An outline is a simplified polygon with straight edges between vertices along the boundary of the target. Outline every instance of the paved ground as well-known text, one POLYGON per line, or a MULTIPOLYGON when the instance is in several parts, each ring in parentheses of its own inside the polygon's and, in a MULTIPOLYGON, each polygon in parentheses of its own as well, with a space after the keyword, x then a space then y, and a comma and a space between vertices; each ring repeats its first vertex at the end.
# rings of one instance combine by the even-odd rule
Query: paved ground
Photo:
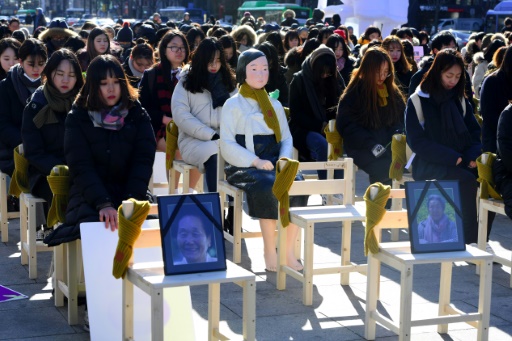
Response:
MULTIPOLYGON (((338 276, 332 275, 317 276, 314 281, 314 305, 307 307, 301 304, 302 286, 289 277, 286 291, 277 291, 275 285, 275 274, 265 272, 262 254, 262 243, 260 239, 244 241, 242 266, 254 272, 257 276, 256 336, 258 340, 364 340, 364 325, 366 277, 359 274, 351 274, 350 285, 340 286, 338 276)), ((67 308, 56 308, 53 303, 51 283, 46 279, 51 260, 51 253, 38 253, 38 279, 28 280, 28 267, 20 265, 19 236, 19 222, 11 219, 9 227, 9 243, 0 243, 0 284, 27 295, 29 299, 0 303, 0 340, 38 340, 42 341, 79 340, 89 340, 89 334, 84 332, 81 325, 69 326, 66 318, 67 308)), ((512 340, 512 290, 509 286, 511 268, 494 265, 492 291, 490 340, 512 340)), ((413 317, 437 313, 436 303, 439 284, 435 278, 439 273, 439 266, 424 265, 414 272, 413 317)), ((478 303, 477 293, 478 281, 473 264, 460 263, 455 265, 453 273, 452 302, 457 308, 474 310, 478 303)), ((241 334, 242 329, 241 320, 242 312, 241 289, 235 285, 223 285, 221 291, 221 327, 228 328, 230 335, 241 334)), ((316 229, 315 238, 315 258, 323 263, 339 262, 341 226, 326 225, 316 229)), ((459 323, 450 325, 448 335, 439 335, 433 326, 413 328, 412 340, 476 340, 476 332, 472 327, 459 323)), ((382 276, 380 308, 392 318, 397 316, 397 303, 399 299, 398 273, 390 268, 383 268, 382 276)), ((203 286, 191 288, 197 340, 206 340, 207 312, 207 289, 203 286)), ((497 252, 511 255, 502 249, 512 249, 512 223, 507 217, 497 217, 491 236, 491 244, 497 252)), ((358 263, 364 263, 363 246, 363 226, 357 222, 353 227, 352 260, 358 263)), ((368 184, 367 176, 359 172, 357 176, 357 194, 361 196, 368 184)), ((378 340, 398 340, 391 332, 378 326, 377 335, 378 340)), ((244 225, 256 229, 257 223, 244 215, 244 225)), ((227 258, 232 259, 231 243, 226 242, 227 258)), ((401 239, 407 239, 406 233, 401 232, 401 239)), ((83 315, 83 305, 79 310, 81 320, 83 315)), ((313 201, 319 202, 319 198, 313 197, 313 201)))

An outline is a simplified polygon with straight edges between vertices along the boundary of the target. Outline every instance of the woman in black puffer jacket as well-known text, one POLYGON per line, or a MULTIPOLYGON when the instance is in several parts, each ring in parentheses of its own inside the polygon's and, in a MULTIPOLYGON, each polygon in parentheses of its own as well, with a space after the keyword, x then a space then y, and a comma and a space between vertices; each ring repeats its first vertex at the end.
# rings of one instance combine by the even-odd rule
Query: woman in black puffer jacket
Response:
POLYGON ((498 121, 497 140, 497 160, 494 162, 493 167, 494 180, 498 190, 502 196, 505 204, 505 212, 510 219, 512 219, 512 138, 510 134, 512 127, 512 104, 509 104, 502 113, 498 121))
POLYGON ((71 183, 65 224, 44 240, 48 245, 55 245, 80 238, 79 226, 84 222, 105 221, 105 227, 115 231, 118 225, 117 216, 117 209, 123 200, 130 198, 145 200, 154 160, 156 148, 156 143, 149 116, 137 100, 137 92, 129 85, 120 62, 112 55, 102 55, 95 58, 89 66, 85 83, 66 121, 64 148, 66 159, 71 175, 71 183))

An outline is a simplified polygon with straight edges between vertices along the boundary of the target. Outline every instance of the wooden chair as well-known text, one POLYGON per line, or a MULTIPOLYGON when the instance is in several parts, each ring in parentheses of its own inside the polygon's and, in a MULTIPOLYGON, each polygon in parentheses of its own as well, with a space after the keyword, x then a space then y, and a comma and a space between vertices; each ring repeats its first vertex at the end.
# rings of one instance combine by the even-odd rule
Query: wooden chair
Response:
POLYGON ((153 167, 153 172, 151 178, 150 177, 149 189, 152 194, 155 194, 155 190, 164 190, 166 194, 173 194, 174 187, 169 180, 169 175, 165 171, 165 153, 157 150, 153 167), (162 170, 164 170, 165 176, 165 181, 163 181, 162 176, 162 170))
POLYGON ((20 224, 21 264, 24 265, 29 264, 29 279, 37 279, 37 252, 46 252, 53 251, 51 247, 49 247, 42 241, 36 241, 37 228, 36 223, 36 205, 39 203, 45 203, 44 199, 36 197, 29 193, 20 193, 20 224))
MULTIPOLYGON (((478 240, 477 244, 479 249, 486 250, 487 238, 488 212, 494 212, 502 215, 506 215, 505 210, 505 206, 503 200, 496 200, 491 198, 485 199, 479 198, 478 229, 478 240)), ((508 267, 512 267, 512 258, 508 259, 497 255, 493 255, 493 261, 508 267)), ((486 164, 488 156, 484 153, 481 158, 483 164, 486 164)), ((510 278, 510 287, 512 287, 512 272, 510 278)), ((482 190, 480 187, 480 191, 482 190)), ((478 274, 478 267, 477 272, 478 274)))
POLYGON ((344 169, 344 179, 309 180, 299 181, 294 181, 289 191, 289 195, 300 195, 323 194, 330 195, 342 193, 344 197, 343 205, 326 206, 290 207, 290 222, 304 230, 304 257, 303 262, 304 268, 302 273, 286 265, 286 228, 282 228, 278 219, 278 255, 277 278, 277 289, 283 291, 286 287, 286 275, 291 276, 303 283, 303 305, 312 305, 313 275, 341 273, 340 283, 344 285, 348 284, 350 272, 366 272, 366 264, 354 264, 350 262, 351 238, 351 225, 353 221, 363 221, 365 217, 363 206, 353 206, 353 159, 347 157, 342 161, 312 162, 300 163, 299 170, 315 170, 322 169, 327 170, 344 169), (343 223, 341 242, 341 265, 327 268, 314 268, 314 238, 315 226, 319 223, 343 223))
POLYGON ((19 212, 8 212, 8 208, 7 197, 8 199, 7 190, 8 190, 7 185, 7 175, 0 171, 0 226, 1 238, 2 242, 7 243, 9 238, 8 233, 8 229, 9 219, 19 218, 20 214, 19 212))
MULTIPOLYGON (((255 315, 256 287, 254 274, 228 261, 227 270, 199 274, 191 274, 167 276, 163 273, 163 262, 151 263, 133 264, 133 255, 122 286, 123 294, 123 340, 133 339, 134 293, 134 286, 138 287, 151 297, 151 340, 162 341, 170 337, 164 335, 164 289, 176 287, 208 284, 208 340, 227 340, 226 336, 219 331, 220 308, 220 283, 235 283, 243 288, 243 340, 255 340, 255 315)), ((149 248, 161 246, 160 227, 151 229, 144 229, 132 248, 149 248)), ((123 202, 123 209, 127 218, 131 215, 125 207, 127 202, 123 202)), ((134 205, 128 201, 128 205, 134 205)))
MULTIPOLYGON (((411 340, 411 328, 416 326, 433 325, 438 325, 438 333, 444 334, 448 332, 448 323, 465 322, 477 328, 477 340, 488 340, 492 276, 492 255, 471 246, 467 246, 465 251, 411 254, 409 242, 380 242, 381 228, 408 228, 407 212, 403 210, 399 211, 387 211, 379 224, 374 229, 379 243, 379 252, 375 254, 368 252, 367 288, 365 326, 365 339, 370 340, 375 340, 376 322, 378 322, 398 335, 400 341, 411 340), (418 320, 411 320, 412 306, 413 274, 415 265, 428 264, 441 263, 439 302, 438 316, 430 317, 418 320), (452 268, 452 263, 462 261, 474 263, 481 266, 478 311, 474 313, 464 313, 450 304, 452 268), (379 298, 380 268, 381 263, 386 264, 400 272, 400 284, 401 288, 400 301, 400 315, 396 322, 387 317, 386 313, 380 313, 377 309, 377 302, 379 298)), ((393 189, 391 198, 405 198, 405 191, 393 189)))

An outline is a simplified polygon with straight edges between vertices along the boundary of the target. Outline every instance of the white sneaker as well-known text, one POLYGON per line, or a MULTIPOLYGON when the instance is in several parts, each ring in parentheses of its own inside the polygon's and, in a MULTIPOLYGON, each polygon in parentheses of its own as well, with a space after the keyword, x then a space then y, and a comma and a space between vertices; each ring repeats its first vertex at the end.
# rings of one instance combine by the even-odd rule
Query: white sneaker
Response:
POLYGON ((43 230, 44 229, 39 229, 38 231, 37 229, 36 237, 36 241, 40 241, 44 240, 45 236, 45 234, 43 230))

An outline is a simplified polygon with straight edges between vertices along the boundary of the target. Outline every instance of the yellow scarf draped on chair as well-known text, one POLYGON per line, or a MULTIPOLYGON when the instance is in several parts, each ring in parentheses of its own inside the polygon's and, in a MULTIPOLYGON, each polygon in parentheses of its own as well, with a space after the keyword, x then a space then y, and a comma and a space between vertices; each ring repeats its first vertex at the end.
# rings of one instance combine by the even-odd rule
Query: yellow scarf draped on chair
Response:
POLYGON ((385 206, 390 194, 391 187, 378 182, 368 187, 364 195, 364 200, 366 204, 366 216, 364 248, 365 255, 367 255, 369 251, 375 254, 379 252, 379 246, 377 237, 375 234, 374 228, 382 219, 386 211, 385 206), (374 199, 371 198, 370 193, 372 187, 378 187, 378 193, 374 199))
POLYGON ((287 227, 290 223, 289 216, 289 197, 288 192, 297 174, 299 163, 298 161, 285 158, 280 158, 276 165, 276 176, 274 184, 272 188, 272 192, 279 202, 280 213, 280 217, 281 223, 283 227, 287 227), (283 161, 287 161, 285 166, 281 169, 279 161, 283 161))
POLYGON ((277 142, 281 142, 281 134, 279 121, 274 109, 270 101, 269 96, 264 88, 256 90, 251 88, 250 86, 245 83, 243 83, 240 87, 239 91, 240 95, 247 98, 251 98, 257 101, 261 109, 265 122, 269 128, 273 130, 277 142))
POLYGON ((175 155, 178 148, 178 137, 179 133, 177 125, 171 120, 166 127, 166 170, 169 171, 172 167, 175 155))
POLYGON ((484 199, 488 199, 490 197, 497 200, 502 200, 501 196, 495 189, 495 185, 493 180, 492 167, 493 164, 496 159, 496 154, 487 152, 488 158, 487 163, 483 164, 480 155, 476 160, 478 172, 478 177, 477 181, 483 185, 481 187, 480 198, 484 199))
POLYGON ((47 222, 47 226, 53 226, 59 222, 62 223, 65 221, 65 215, 69 198, 68 194, 69 190, 69 168, 65 165, 59 165, 54 167, 47 179, 50 188, 53 194, 51 205, 48 213, 47 222), (54 171, 56 167, 57 171, 54 171))
POLYGON ((338 132, 336 128, 331 132, 329 129, 329 125, 325 125, 324 131, 326 138, 327 142, 332 145, 331 153, 327 156, 329 161, 336 160, 342 156, 343 152, 343 140, 341 136, 338 132))
POLYGON ((134 203, 134 208, 132 216, 128 219, 123 215, 122 204, 118 209, 119 226, 118 231, 119 238, 113 263, 113 276, 117 279, 125 276, 129 261, 133 253, 133 246, 141 232, 141 227, 147 216, 150 209, 150 205, 148 201, 138 201, 134 199, 130 199, 128 200, 134 203))
POLYGON ((389 173, 389 177, 392 179, 401 180, 403 176, 404 167, 407 161, 406 152, 406 136, 403 134, 395 134, 392 138, 391 146, 392 156, 392 161, 390 165, 389 173), (396 137, 397 137, 400 136, 399 141, 396 137))
POLYGON ((14 196, 19 197, 22 192, 26 193, 30 192, 28 181, 28 168, 29 164, 28 161, 19 151, 20 146, 17 146, 14 150, 14 163, 15 167, 11 181, 8 194, 14 196))

